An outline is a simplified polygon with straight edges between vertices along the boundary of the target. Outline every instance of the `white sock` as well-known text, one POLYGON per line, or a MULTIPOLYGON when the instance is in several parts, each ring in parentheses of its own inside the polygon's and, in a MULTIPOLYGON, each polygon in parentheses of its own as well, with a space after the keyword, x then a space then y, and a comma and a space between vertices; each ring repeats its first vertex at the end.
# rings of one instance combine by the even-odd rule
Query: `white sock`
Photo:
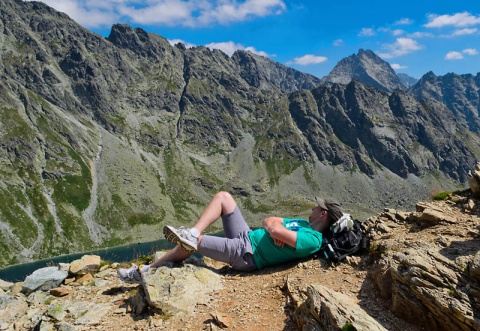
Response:
POLYGON ((141 268, 141 272, 146 272, 150 269, 150 265, 146 265, 141 268))
POLYGON ((190 233, 193 237, 198 238, 200 234, 199 230, 195 228, 191 228, 190 231, 190 233))

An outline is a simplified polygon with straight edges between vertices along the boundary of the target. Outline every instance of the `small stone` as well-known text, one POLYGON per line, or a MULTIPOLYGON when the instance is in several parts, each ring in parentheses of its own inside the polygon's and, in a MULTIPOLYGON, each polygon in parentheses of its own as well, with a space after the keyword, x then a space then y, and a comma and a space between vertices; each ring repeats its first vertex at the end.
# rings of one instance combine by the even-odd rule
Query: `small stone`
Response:
POLYGON ((94 279, 92 275, 89 273, 76 280, 76 282, 80 284, 84 284, 85 283, 93 280, 94 279))
POLYGON ((110 266, 109 265, 106 265, 102 266, 99 270, 99 272, 105 271, 105 270, 110 268, 110 266))
POLYGON ((16 294, 20 293, 23 287, 23 282, 16 282, 10 289, 10 294, 11 296, 15 296, 16 294))
POLYGON ((67 278, 64 280, 64 284, 67 285, 74 282, 75 280, 75 278, 73 277, 71 278, 67 278))
POLYGON ((49 293, 54 296, 57 297, 62 297, 68 295, 69 293, 68 289, 61 287, 56 288, 50 289, 49 293))
POLYGON ((14 283, 8 282, 5 281, 0 279, 0 289, 7 291, 11 289, 10 288, 14 285, 14 283))
POLYGON ((112 313, 117 314, 126 314, 127 310, 126 308, 118 308, 112 313))

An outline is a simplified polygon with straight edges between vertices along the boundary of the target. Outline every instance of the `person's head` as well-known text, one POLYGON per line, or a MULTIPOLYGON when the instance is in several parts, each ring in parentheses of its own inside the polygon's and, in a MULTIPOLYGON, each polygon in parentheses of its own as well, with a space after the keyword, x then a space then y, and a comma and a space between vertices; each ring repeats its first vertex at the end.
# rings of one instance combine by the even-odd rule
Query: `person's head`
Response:
POLYGON ((336 200, 329 198, 320 198, 316 197, 317 206, 312 209, 312 213, 309 220, 313 228, 321 232, 325 231, 339 219, 343 216, 343 212, 340 205, 336 200))

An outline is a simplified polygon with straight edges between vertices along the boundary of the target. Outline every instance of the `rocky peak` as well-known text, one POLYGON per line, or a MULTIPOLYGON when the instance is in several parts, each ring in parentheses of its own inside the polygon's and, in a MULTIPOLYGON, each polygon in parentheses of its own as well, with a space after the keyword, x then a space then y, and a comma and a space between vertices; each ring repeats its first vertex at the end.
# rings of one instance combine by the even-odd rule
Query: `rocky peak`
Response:
POLYGON ((152 59, 158 58, 172 48, 166 39, 157 35, 147 33, 144 29, 138 28, 133 28, 125 24, 114 24, 112 28, 107 40, 111 42, 118 47, 128 49, 138 54, 143 57, 148 57, 152 59))
POLYGON ((389 64, 374 53, 373 51, 360 49, 356 55, 354 54, 339 61, 327 77, 322 78, 322 83, 335 83, 348 84, 352 79, 356 79, 365 84, 373 86, 384 91, 391 92, 397 89, 405 89, 399 78, 389 64))

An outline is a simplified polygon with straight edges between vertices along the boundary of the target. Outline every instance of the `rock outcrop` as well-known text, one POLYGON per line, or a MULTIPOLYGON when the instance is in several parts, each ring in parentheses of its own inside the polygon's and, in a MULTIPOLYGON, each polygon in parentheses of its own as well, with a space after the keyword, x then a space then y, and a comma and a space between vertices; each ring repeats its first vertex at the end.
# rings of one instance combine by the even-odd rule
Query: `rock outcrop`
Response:
MULTIPOLYGON (((349 329, 361 331, 383 331, 388 330, 374 319, 357 304, 356 299, 335 291, 333 291, 319 284, 314 284, 307 287, 306 298, 297 308, 292 317, 296 322, 300 330, 349 330, 349 329)), ((291 285, 287 284, 287 288, 291 285)))
POLYGON ((472 330, 480 328, 479 309, 479 283, 476 271, 480 241, 478 230, 480 205, 478 200, 470 195, 460 196, 453 194, 443 203, 418 203, 416 212, 407 215, 403 214, 399 215, 392 210, 372 220, 375 228, 380 224, 385 224, 389 231, 375 231, 373 253, 378 256, 369 274, 375 281, 382 295, 391 302, 391 308, 397 315, 416 321, 419 325, 438 330, 472 330), (410 231, 400 237, 397 232, 399 228, 407 227, 410 231), (466 213, 458 213, 459 209, 466 213))

